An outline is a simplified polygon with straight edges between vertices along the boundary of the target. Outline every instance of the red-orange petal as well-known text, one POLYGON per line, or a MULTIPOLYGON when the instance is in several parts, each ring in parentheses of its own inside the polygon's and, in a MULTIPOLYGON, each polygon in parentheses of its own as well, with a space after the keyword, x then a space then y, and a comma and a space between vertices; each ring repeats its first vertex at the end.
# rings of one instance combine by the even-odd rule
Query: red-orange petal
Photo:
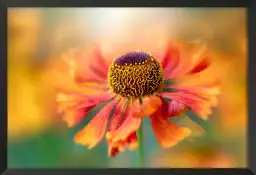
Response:
POLYGON ((156 113, 153 115, 151 115, 150 120, 151 118, 152 127, 155 135, 160 145, 165 148, 169 148, 169 147, 173 146, 185 138, 190 135, 191 131, 187 128, 184 128, 177 125, 169 121, 166 117, 161 115, 161 113, 156 113))
POLYGON ((192 109, 192 111, 196 114, 202 119, 207 119, 207 115, 211 114, 212 110, 211 107, 216 107, 218 103, 217 96, 218 95, 220 94, 220 90, 218 86, 218 82, 215 82, 207 85, 205 85, 188 87, 184 86, 177 86, 179 85, 170 86, 170 88, 178 90, 178 92, 170 93, 162 93, 162 96, 175 100, 180 103, 185 105, 192 109))
POLYGON ((127 137, 130 133, 135 131, 139 129, 141 123, 141 119, 139 118, 135 118, 130 114, 129 114, 125 116, 121 116, 123 117, 118 125, 120 126, 115 130, 111 132, 113 137, 113 140, 123 139, 127 137))
MULTIPOLYGON (((179 78, 179 77, 197 73, 201 72, 208 68, 211 64, 211 61, 208 55, 207 56, 207 51, 204 45, 197 49, 189 49, 189 47, 186 47, 186 43, 182 48, 178 45, 173 45, 174 48, 175 46, 176 52, 176 54, 172 54, 175 56, 170 56, 167 54, 170 58, 174 60, 174 62, 167 66, 168 61, 163 62, 163 63, 166 68, 164 68, 164 73, 165 79, 170 79, 179 78), (196 61, 192 61, 190 60, 194 60, 195 57, 196 61)), ((169 52, 171 53, 175 53, 175 52, 169 52)))
POLYGON ((173 117, 179 116, 185 113, 188 108, 182 103, 175 101, 177 100, 172 100, 168 105, 168 112, 167 116, 168 118, 173 117))
POLYGON ((207 56, 203 57, 200 61, 199 59, 198 61, 195 65, 193 69, 189 71, 189 74, 193 74, 201 72, 208 68, 211 64, 211 61, 209 57, 207 56))
POLYGON ((211 114, 212 110, 211 108, 211 104, 208 100, 196 95, 196 94, 191 93, 187 92, 176 92, 174 93, 163 93, 162 96, 167 98, 172 99, 184 104, 192 110, 196 115, 202 119, 206 119, 206 116, 210 114, 211 114))
POLYGON ((114 104, 116 101, 117 100, 113 100, 104 107, 100 111, 90 122, 88 125, 87 125, 80 131, 76 134, 74 139, 76 143, 86 146, 88 146, 88 150, 92 148, 100 142, 104 135, 106 130, 108 120, 110 113, 113 108, 114 104))
POLYGON ((170 44, 169 44, 166 52, 161 62, 162 62, 162 66, 164 70, 165 74, 167 74, 172 71, 172 70, 176 68, 176 67, 179 63, 180 59, 180 57, 178 49, 174 46, 170 44))
POLYGON ((192 87, 176 86, 174 86, 170 87, 176 89, 189 92, 197 95, 206 100, 210 102, 210 103, 213 107, 217 106, 218 102, 216 97, 222 92, 220 92, 219 83, 217 82, 212 83, 207 85, 196 86, 192 87))
POLYGON ((136 132, 131 132, 133 133, 129 134, 125 140, 120 140, 113 142, 115 141, 109 140, 108 141, 108 150, 109 156, 114 157, 120 152, 122 152, 127 148, 131 150, 135 150, 138 146, 138 142, 136 132))
POLYGON ((115 108, 115 111, 112 117, 111 118, 109 125, 109 129, 107 130, 112 131, 113 131, 117 129, 120 125, 121 116, 122 112, 126 112, 124 111, 125 107, 125 106, 127 102, 127 100, 123 99, 120 100, 122 101, 119 101, 115 108))
POLYGON ((189 56, 187 52, 181 46, 177 44, 172 44, 171 48, 169 48, 169 55, 167 51, 167 55, 165 56, 166 58, 162 61, 167 60, 161 64, 164 64, 164 75, 165 79, 172 79, 180 76, 186 74, 188 70, 192 67, 190 63, 186 60, 189 56))
MULTIPOLYGON (((127 147, 131 149, 135 149, 137 144, 137 139, 136 132, 139 128, 141 123, 141 119, 139 118, 135 118, 131 115, 130 108, 129 106, 127 110, 124 114, 122 110, 118 110, 114 115, 111 120, 109 129, 106 135, 106 137, 109 147, 109 154, 110 156, 114 156, 121 151, 123 151, 127 147)), ((121 102, 119 107, 120 109, 124 109, 121 107, 124 106, 121 102)))
POLYGON ((71 94, 59 93, 57 96, 58 110, 58 114, 59 112, 62 116, 63 120, 67 123, 68 127, 71 127, 75 125, 81 121, 85 116, 87 112, 97 104, 95 101, 91 101, 86 98, 85 96, 78 94, 71 94))
POLYGON ((92 60, 91 64, 90 68, 91 66, 92 71, 93 71, 100 77, 104 79, 108 78, 107 77, 108 69, 108 65, 107 65, 105 60, 103 56, 102 57, 101 49, 97 46, 94 51, 95 59, 92 60))
POLYGON ((80 54, 79 52, 74 56, 73 63, 74 74, 74 78, 77 83, 85 83, 96 82, 98 83, 103 82, 107 82, 107 78, 108 66, 105 62, 105 61, 98 47, 96 47, 90 50, 86 48, 80 50, 80 54))

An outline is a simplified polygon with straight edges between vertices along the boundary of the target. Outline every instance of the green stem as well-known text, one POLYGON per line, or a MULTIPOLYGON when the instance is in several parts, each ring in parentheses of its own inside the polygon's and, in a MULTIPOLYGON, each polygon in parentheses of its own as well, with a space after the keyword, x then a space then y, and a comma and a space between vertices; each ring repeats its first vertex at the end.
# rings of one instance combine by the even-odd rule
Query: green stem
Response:
POLYGON ((143 124, 141 121, 141 125, 138 131, 137 130, 138 141, 138 145, 139 143, 138 148, 138 165, 139 167, 143 167, 143 124))
MULTIPOLYGON (((139 167, 143 167, 143 119, 141 122, 141 125, 138 131, 137 130, 138 142, 138 165, 139 167)), ((140 105, 143 105, 143 101, 142 98, 139 98, 140 105)))

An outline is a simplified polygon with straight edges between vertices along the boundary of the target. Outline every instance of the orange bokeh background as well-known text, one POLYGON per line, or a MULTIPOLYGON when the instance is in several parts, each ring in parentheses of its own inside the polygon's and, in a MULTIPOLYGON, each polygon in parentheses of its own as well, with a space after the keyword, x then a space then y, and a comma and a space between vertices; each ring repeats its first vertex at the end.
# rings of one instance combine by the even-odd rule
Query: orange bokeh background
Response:
POLYGON ((215 77, 220 79, 222 93, 219 98, 219 106, 208 123, 213 129, 214 135, 214 141, 206 138, 200 139, 200 136, 192 142, 188 141, 167 150, 162 150, 151 136, 144 136, 149 138, 146 145, 152 143, 152 148, 148 148, 147 162, 146 166, 153 167, 247 167, 246 146, 247 120, 247 38, 246 9, 242 8, 122 8, 105 9, 101 8, 8 8, 8 138, 9 142, 8 149, 8 167, 75 167, 67 162, 60 161, 64 157, 72 155, 72 159, 81 167, 133 167, 132 160, 137 156, 132 153, 125 153, 114 160, 110 160, 101 150, 107 149, 103 146, 90 152, 83 148, 80 154, 87 154, 82 157, 73 148, 74 144, 72 137, 66 135, 67 130, 58 116, 55 115, 55 105, 54 88, 57 84, 70 85, 67 81, 56 72, 55 68, 60 64, 58 59, 71 49, 82 47, 89 49, 96 44, 100 46, 105 57, 110 60, 126 51, 136 49, 147 50, 160 53, 164 51, 165 46, 168 41, 181 41, 185 43, 196 41, 207 43, 214 65, 198 78, 203 81, 215 77), (38 160, 37 164, 32 164, 30 158, 27 162, 16 158, 23 152, 26 156, 33 145, 28 145, 27 143, 40 141, 46 144, 50 142, 44 134, 45 133, 64 139, 65 143, 59 141, 54 145, 49 144, 44 154, 49 154, 51 147, 57 147, 61 144, 68 143, 56 159, 52 158, 53 163, 44 164, 45 159, 41 159, 42 151, 35 149, 32 159, 38 160), (94 163, 106 156, 106 161, 100 164, 94 163))

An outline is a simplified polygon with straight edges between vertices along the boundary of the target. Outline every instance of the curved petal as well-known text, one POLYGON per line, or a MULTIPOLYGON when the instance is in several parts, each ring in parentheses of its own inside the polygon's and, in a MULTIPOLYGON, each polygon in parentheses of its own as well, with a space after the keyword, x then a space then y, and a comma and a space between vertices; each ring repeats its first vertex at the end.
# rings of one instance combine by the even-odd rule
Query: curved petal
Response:
POLYGON ((162 93, 162 97, 166 97, 186 105, 187 107, 191 108, 192 111, 202 119, 207 119, 207 115, 211 114, 212 112, 211 106, 212 107, 214 107, 216 105, 217 101, 216 96, 213 96, 209 94, 205 94, 203 95, 199 93, 196 93, 192 91, 177 91, 179 92, 167 93, 162 93))
POLYGON ((162 110, 159 110, 159 112, 157 112, 150 116, 152 127, 155 135, 160 145, 165 148, 169 148, 169 147, 173 146, 186 137, 190 135, 191 131, 187 128, 184 128, 177 125, 169 121, 166 116, 163 116, 162 110))
POLYGON ((105 60, 102 55, 100 50, 99 47, 94 47, 92 48, 88 47, 84 47, 86 48, 77 49, 73 54, 68 57, 65 57, 66 62, 68 65, 72 76, 77 83, 81 83, 84 84, 94 82, 101 83, 105 83, 107 82, 107 78, 108 66, 105 61, 105 60))
POLYGON ((156 96, 152 96, 152 97, 143 98, 143 104, 140 104, 139 100, 134 100, 131 105, 132 106, 131 110, 132 116, 138 118, 142 118, 153 113, 161 106, 162 102, 160 98, 161 97, 156 96))
POLYGON ((162 97, 160 97, 161 103, 160 107, 159 105, 157 109, 153 114, 152 112, 152 115, 156 115, 154 113, 159 113, 157 115, 161 114, 163 116, 167 118, 177 117, 185 113, 187 109, 187 107, 185 105, 174 100, 171 100, 169 103, 165 101, 162 97))
POLYGON ((59 93, 57 94, 57 98, 56 100, 58 104, 58 111, 62 116, 63 120, 67 123, 68 127, 72 127, 77 124, 81 122, 89 111, 91 109, 100 103, 106 101, 112 97, 108 94, 87 96, 82 94, 76 93, 67 92, 65 93, 59 93))
POLYGON ((83 69, 85 74, 91 70, 88 67, 88 63, 86 62, 90 62, 90 60, 84 59, 78 59, 76 58, 78 53, 82 51, 78 50, 72 50, 62 55, 60 59, 50 59, 54 61, 52 61, 48 63, 47 67, 44 71, 42 78, 46 81, 58 91, 70 91, 85 94, 97 94, 106 93, 108 89, 107 79, 104 79, 104 81, 100 81, 96 82, 94 77, 87 74, 86 74, 88 79, 88 81, 84 79, 78 70, 78 64, 80 67, 80 69, 83 69), (83 64, 79 62, 79 60, 83 60, 84 62, 83 64))
POLYGON ((161 59, 162 66, 164 70, 164 74, 168 74, 168 72, 169 72, 175 69, 175 68, 179 63, 180 59, 179 50, 175 47, 171 45, 173 44, 169 44, 166 52, 162 60, 161 59))
POLYGON ((124 116, 120 116, 122 117, 120 121, 116 123, 116 129, 110 130, 109 130, 107 138, 114 141, 119 140, 124 140, 130 133, 135 131, 139 129, 141 123, 141 119, 139 118, 135 118, 130 114, 125 114, 124 116))
POLYGON ((173 43, 172 43, 168 48, 162 64, 163 64, 164 71, 164 75, 165 79, 172 79, 177 77, 186 73, 191 66, 191 64, 188 59, 189 59, 189 55, 184 49, 184 48, 177 44, 173 43))
POLYGON ((88 125, 87 125, 80 131, 76 134, 74 139, 76 143, 86 146, 88 146, 88 150, 92 148, 100 142, 104 135, 106 129, 109 116, 113 108, 114 104, 116 101, 117 100, 113 100, 104 107, 100 111, 89 123, 88 125))
POLYGON ((59 104, 58 112, 62 112, 67 109, 70 108, 77 106, 80 107, 85 107, 100 103, 109 99, 112 97, 111 94, 106 93, 102 94, 94 95, 86 95, 79 93, 73 92, 69 91, 71 92, 65 91, 67 92, 62 91, 64 92, 60 92, 57 94, 57 98, 56 100, 59 104))
POLYGON ((87 114, 92 108, 96 106, 97 105, 93 105, 86 107, 82 108, 78 108, 78 107, 67 109, 63 114, 63 118, 62 116, 64 123, 65 121, 68 127, 72 127, 79 123, 84 119, 87 114))
POLYGON ((194 94, 208 101, 213 107, 217 106, 218 102, 216 96, 220 95, 221 91, 220 93, 219 83, 217 82, 215 82, 207 85, 203 85, 190 87, 174 85, 175 86, 170 86, 170 88, 179 90, 185 92, 189 92, 194 94))
POLYGON ((200 49, 196 49, 196 53, 194 50, 193 52, 184 45, 184 47, 179 46, 181 45, 175 44, 173 44, 169 46, 169 50, 168 48, 167 51, 162 63, 163 64, 164 72, 165 79, 171 79, 176 78, 180 76, 187 75, 189 75, 201 72, 208 68, 211 64, 211 62, 207 53, 205 45, 201 46, 200 49), (189 50, 184 50, 187 48, 189 50))
POLYGON ((205 133, 206 135, 206 133, 203 127, 199 124, 191 119, 190 117, 186 116, 180 116, 182 117, 178 117, 176 121, 174 121, 174 123, 182 127, 189 127, 190 131, 191 129, 191 134, 189 138, 187 139, 191 141, 192 141, 196 138, 203 136, 205 133))
POLYGON ((109 147, 109 155, 112 156, 116 156, 117 153, 124 150, 127 147, 131 149, 132 149, 136 148, 137 140, 136 132, 139 128, 141 123, 141 119, 139 118, 135 118, 132 116, 130 111, 131 107, 130 107, 125 111, 121 109, 124 109, 123 105, 125 104, 120 103, 117 108, 118 108, 115 113, 111 120, 109 129, 106 135, 106 137, 109 147))
POLYGON ((99 77, 104 78, 102 79, 107 79, 108 70, 108 66, 102 54, 101 50, 98 45, 94 50, 95 59, 92 61, 90 66, 93 72, 94 71, 95 71, 99 77))

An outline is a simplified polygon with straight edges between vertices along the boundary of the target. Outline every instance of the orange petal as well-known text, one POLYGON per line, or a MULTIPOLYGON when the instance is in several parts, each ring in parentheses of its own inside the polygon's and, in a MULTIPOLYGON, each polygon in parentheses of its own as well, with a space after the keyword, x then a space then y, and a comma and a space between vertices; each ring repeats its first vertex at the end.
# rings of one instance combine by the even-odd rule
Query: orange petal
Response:
POLYGON ((171 122, 165 117, 161 115, 157 115, 157 113, 156 113, 150 117, 152 125, 153 130, 158 141, 162 147, 167 148, 173 146, 186 137, 190 135, 191 131, 187 128, 183 128, 171 122))
POLYGON ((93 95, 89 96, 78 93, 71 92, 67 92, 65 93, 58 93, 57 98, 58 107, 58 111, 61 115, 62 113, 63 120, 67 123, 68 127, 71 127, 77 124, 83 120, 89 110, 96 106, 98 104, 102 102, 106 101, 111 98, 109 95, 93 95))
POLYGON ((70 94, 60 93, 57 95, 58 111, 62 116, 63 120, 66 122, 68 127, 72 127, 82 121, 85 116, 86 116, 87 112, 95 106, 98 102, 89 100, 85 96, 77 94, 70 94))
POLYGON ((114 104, 116 101, 117 100, 113 100, 104 107, 101 110, 90 122, 89 124, 84 127, 81 131, 77 133, 74 139, 76 143, 83 145, 88 146, 88 149, 90 149, 100 142, 103 137, 105 133, 106 128, 108 119, 111 111, 113 108, 114 104))
POLYGON ((97 104, 106 101, 112 97, 113 97, 113 94, 108 93, 104 93, 95 95, 87 95, 80 93, 68 91, 62 91, 57 94, 57 98, 56 100, 63 108, 64 109, 76 106, 83 107, 94 105, 95 103, 97 104))
POLYGON ((63 114, 63 121, 65 121, 68 127, 72 127, 81 122, 85 117, 89 111, 90 110, 97 105, 93 105, 85 108, 75 108, 67 109, 63 114))
POLYGON ((192 140, 197 137, 200 137, 205 134, 205 132, 204 128, 197 123, 195 121, 191 120, 191 118, 187 116, 181 116, 183 117, 179 117, 177 122, 174 122, 178 125, 182 127, 184 126, 185 128, 185 126, 190 128, 191 132, 191 134, 189 138, 188 139, 188 140, 192 140))
POLYGON ((117 140, 121 138, 122 139, 123 137, 123 139, 127 137, 130 133, 135 131, 139 129, 141 123, 141 119, 139 118, 135 118, 130 114, 126 116, 123 116, 123 120, 122 118, 119 124, 118 123, 119 127, 117 129, 111 132, 113 137, 113 140, 117 140))
POLYGON ((57 94, 57 96, 56 100, 59 106, 58 111, 60 113, 70 108, 75 107, 79 105, 85 107, 90 106, 95 104, 95 102, 87 98, 89 97, 82 94, 76 93, 67 93, 61 92, 57 94))
POLYGON ((138 100, 133 101, 131 105, 131 112, 133 116, 133 117, 137 117, 140 118, 144 117, 153 113, 161 106, 162 102, 160 98, 161 97, 155 96, 151 96, 153 97, 143 98, 143 104, 140 104, 138 100))
POLYGON ((75 83, 83 85, 97 85, 99 86, 95 86, 95 88, 100 89, 104 88, 105 90, 107 83, 107 79, 100 79, 96 77, 94 77, 96 76, 90 73, 87 74, 87 76, 81 75, 78 73, 76 75, 75 73, 74 79, 75 83))

